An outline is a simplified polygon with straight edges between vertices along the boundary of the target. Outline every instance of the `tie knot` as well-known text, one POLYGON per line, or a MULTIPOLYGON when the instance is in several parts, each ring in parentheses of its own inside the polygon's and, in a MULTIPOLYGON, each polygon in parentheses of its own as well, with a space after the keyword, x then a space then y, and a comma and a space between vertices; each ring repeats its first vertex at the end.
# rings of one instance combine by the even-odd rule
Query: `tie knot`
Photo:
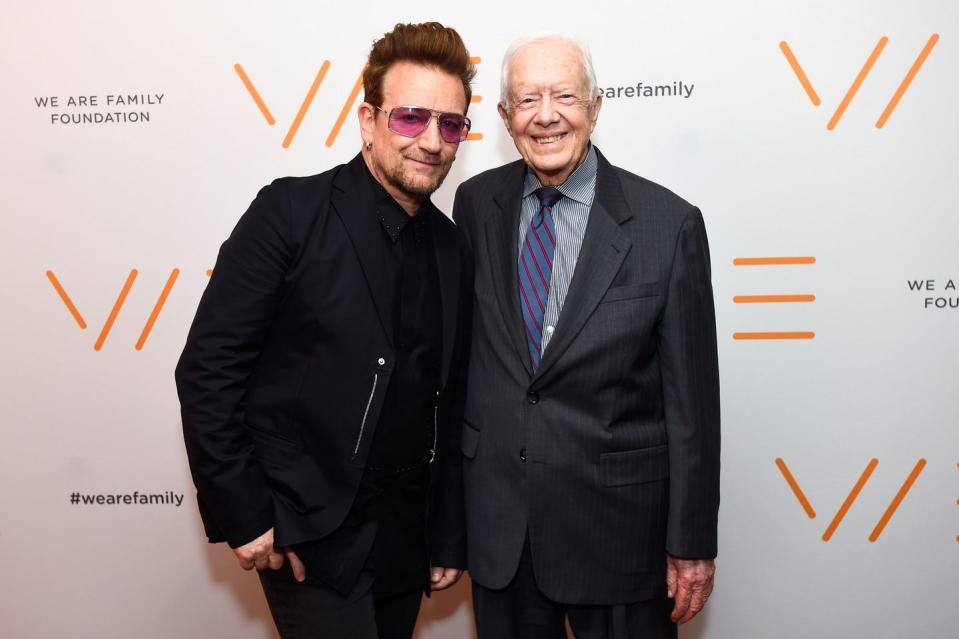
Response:
POLYGON ((542 207, 551 209, 553 205, 563 197, 563 194, 555 187, 548 186, 546 187, 542 187, 534 191, 540 202, 542 207))

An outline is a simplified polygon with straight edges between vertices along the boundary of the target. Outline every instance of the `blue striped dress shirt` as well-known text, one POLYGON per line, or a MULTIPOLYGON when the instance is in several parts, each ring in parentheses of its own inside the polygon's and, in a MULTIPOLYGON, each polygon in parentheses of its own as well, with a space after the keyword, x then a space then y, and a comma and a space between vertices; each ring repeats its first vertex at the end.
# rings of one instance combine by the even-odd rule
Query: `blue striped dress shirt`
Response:
MULTIPOLYGON (((551 208, 557 236, 550 287, 544 318, 544 327, 540 353, 544 352, 553 334, 565 301, 581 248, 595 191, 597 166, 597 158, 595 148, 590 143, 588 152, 582 162, 562 184, 556 187, 564 196, 551 208)), ((531 220, 539 209, 539 201, 534 192, 543 185, 533 172, 527 169, 523 190, 518 243, 516 256, 518 261, 531 220)))

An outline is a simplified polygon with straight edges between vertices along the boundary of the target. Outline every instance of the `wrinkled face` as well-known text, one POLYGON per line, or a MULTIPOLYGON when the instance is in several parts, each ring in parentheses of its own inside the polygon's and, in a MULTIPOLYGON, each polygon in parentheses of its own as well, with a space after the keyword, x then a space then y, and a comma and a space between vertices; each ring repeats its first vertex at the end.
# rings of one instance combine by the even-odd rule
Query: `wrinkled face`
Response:
MULTIPOLYGON (((364 154, 371 171, 380 183, 402 204, 421 201, 439 187, 450 169, 459 143, 448 143, 441 138, 435 116, 423 132, 412 138, 396 134, 388 128, 388 115, 364 101, 358 111, 364 141, 373 143, 368 151, 364 146, 364 154)), ((424 107, 437 111, 465 114, 466 110, 466 98, 461 80, 455 76, 440 70, 408 62, 398 62, 389 68, 383 79, 383 103, 380 107, 387 112, 395 107, 408 106, 424 107)))
POLYGON ((582 161, 588 148, 589 137, 595 126, 601 106, 601 96, 590 99, 588 80, 577 49, 571 44, 559 41, 547 41, 529 44, 516 52, 509 69, 509 104, 499 104, 499 111, 519 153, 544 185, 557 185, 562 183, 582 161))

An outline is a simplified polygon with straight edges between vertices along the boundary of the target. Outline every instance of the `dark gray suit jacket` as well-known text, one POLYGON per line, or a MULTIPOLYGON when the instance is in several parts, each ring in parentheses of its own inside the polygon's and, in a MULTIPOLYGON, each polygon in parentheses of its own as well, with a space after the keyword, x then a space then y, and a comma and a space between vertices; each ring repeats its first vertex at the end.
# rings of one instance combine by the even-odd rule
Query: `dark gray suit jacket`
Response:
POLYGON ((685 558, 712 558, 716 555, 720 436, 719 391, 715 321, 707 239, 699 210, 664 188, 611 165, 600 152, 595 197, 579 259, 559 321, 536 374, 532 374, 519 305, 516 264, 518 224, 525 167, 521 160, 483 173, 459 186, 453 216, 473 247, 476 266, 469 384, 462 436, 467 514, 468 562, 472 579, 489 588, 505 587, 514 575, 528 530, 537 584, 554 601, 577 604, 611 604, 635 601, 665 594, 665 552, 685 558))

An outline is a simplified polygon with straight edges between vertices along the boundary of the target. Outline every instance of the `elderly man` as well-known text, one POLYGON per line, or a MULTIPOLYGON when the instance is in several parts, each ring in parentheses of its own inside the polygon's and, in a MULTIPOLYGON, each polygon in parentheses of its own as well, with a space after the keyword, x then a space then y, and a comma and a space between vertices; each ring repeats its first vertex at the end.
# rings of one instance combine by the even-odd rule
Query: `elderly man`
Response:
POLYGON ((210 541, 228 541, 243 569, 257 569, 278 630, 283 637, 378 639, 411 637, 423 591, 444 589, 456 581, 465 563, 461 465, 459 449, 472 269, 461 233, 428 199, 444 179, 471 125, 466 115, 475 70, 458 33, 437 23, 398 25, 373 45, 363 79, 365 98, 358 111, 362 150, 352 161, 315 176, 278 179, 261 191, 222 247, 176 371, 185 439, 202 518, 210 541))
POLYGON ((712 588, 719 495, 719 387, 714 313, 707 240, 700 211, 666 189, 610 164, 589 139, 603 105, 587 47, 563 36, 546 35, 522 39, 509 48, 503 63, 500 114, 523 160, 482 173, 459 187, 453 215, 472 245, 476 266, 472 345, 462 443, 466 497, 469 565, 479 639, 528 639, 565 637, 564 616, 579 639, 676 637, 676 622, 686 622, 702 608, 712 588))

